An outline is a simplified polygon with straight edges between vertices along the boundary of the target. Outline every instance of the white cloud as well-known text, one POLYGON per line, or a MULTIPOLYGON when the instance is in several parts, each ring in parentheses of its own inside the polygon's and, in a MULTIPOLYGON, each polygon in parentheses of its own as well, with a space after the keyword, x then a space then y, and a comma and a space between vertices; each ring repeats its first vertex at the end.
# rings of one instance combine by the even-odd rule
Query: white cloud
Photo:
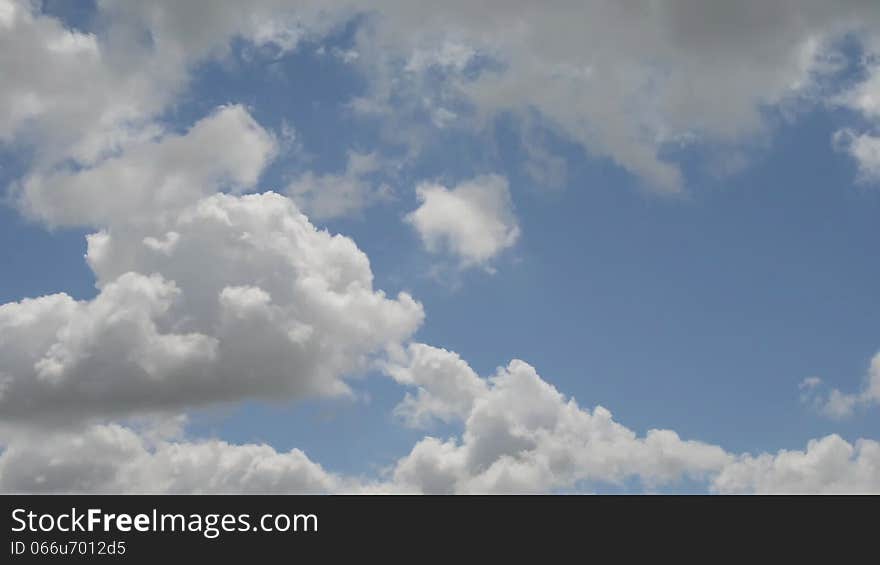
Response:
POLYGON ((418 388, 415 396, 407 393, 405 399, 397 406, 396 411, 410 426, 421 427, 429 424, 435 419, 447 422, 464 421, 471 412, 475 399, 488 392, 487 384, 456 353, 418 343, 409 344, 408 352, 400 354, 396 363, 389 363, 385 371, 397 382, 405 386, 418 388))
POLYGON ((88 160, 113 147, 132 125, 137 125, 168 102, 181 78, 179 68, 133 64, 123 54, 124 50, 109 48, 98 36, 65 28, 59 20, 32 12, 33 2, 0 0, 4 28, 0 36, 0 72, 5 77, 0 86, 0 141, 10 142, 17 138, 32 142, 41 158, 53 162, 68 156, 88 160))
MULTIPOLYGON (((585 410, 541 378, 529 364, 515 360, 485 381, 454 353, 422 344, 411 344, 405 354, 398 354, 387 372, 401 384, 418 388, 415 397, 408 394, 398 408, 411 424, 427 425, 433 417, 450 423, 457 418, 464 426, 460 437, 445 440, 429 436, 418 442, 394 467, 391 481, 384 489, 423 492, 539 492, 575 488, 584 482, 616 484, 635 477, 648 489, 672 484, 686 477, 707 481, 711 491, 726 493, 880 493, 880 442, 862 438, 852 444, 833 434, 809 441, 805 451, 734 455, 715 445, 683 440, 672 430, 649 430, 643 438, 614 420, 604 407, 585 410)), ((880 355, 873 362, 872 388, 880 367, 880 355)), ((809 379, 804 388, 815 388, 820 383, 809 379)))
MULTIPOLYGON (((418 344, 402 349, 423 320, 422 307, 405 293, 393 299, 374 289, 369 261, 350 239, 316 230, 290 199, 274 194, 209 196, 219 190, 252 190, 278 144, 240 105, 223 107, 181 134, 167 132, 154 121, 183 89, 195 62, 225 54, 236 36, 252 47, 291 51, 305 36, 320 36, 364 8, 315 2, 123 2, 104 0, 97 5, 105 26, 95 35, 72 30, 23 2, 0 0, 0 75, 0 142, 34 148, 34 161, 15 194, 26 211, 50 225, 92 225, 87 258, 100 287, 97 298, 81 301, 59 294, 0 305, 0 419, 17 430, 2 432, 0 491, 244 492, 413 491, 426 492, 534 492, 636 478, 649 488, 686 478, 705 479, 719 492, 875 492, 880 490, 880 444, 870 440, 846 441, 834 435, 811 441, 805 451, 733 456, 717 446, 682 439, 672 430, 651 430, 642 436, 614 421, 605 408, 583 409, 518 359, 484 380, 454 353, 418 344), (396 409, 410 426, 429 426, 434 419, 463 427, 459 438, 424 438, 394 465, 386 482, 366 483, 327 472, 296 449, 283 454, 266 445, 233 445, 217 440, 189 441, 113 424, 84 422, 256 397, 346 394, 346 378, 371 366, 387 349, 393 353, 386 370, 398 383, 415 388, 396 409)), ((424 19, 425 3, 376 0, 372 18, 357 32, 356 58, 347 59, 369 78, 369 95, 351 106, 373 110, 414 149, 428 129, 401 123, 423 113, 427 127, 482 126, 502 112, 537 113, 553 128, 598 155, 608 156, 661 192, 683 188, 678 168, 659 156, 665 144, 687 138, 732 145, 764 132, 763 109, 808 92, 829 40, 855 29, 862 37, 880 21, 876 3, 762 2, 715 4, 672 0, 639 7, 599 1, 564 4, 453 1, 430 6, 435 17, 424 19)), ((487 266, 519 237, 506 179, 492 174, 453 186, 419 185, 420 207, 407 216, 429 250, 450 252, 462 266, 487 266)), ((300 177, 288 190, 302 206, 320 218, 352 213, 370 202, 375 193, 366 179, 377 170, 376 156, 353 153, 344 174, 300 177)), ((880 399, 880 356, 874 358, 865 390, 852 394, 833 390, 822 406, 837 416, 880 399)), ((872 133, 840 133, 866 182, 880 178, 878 141, 872 133)), ((869 120, 878 118, 876 68, 842 100, 869 120)), ((563 165, 540 146, 527 146, 529 175, 561 183, 563 165)))
MULTIPOLYGON (((548 4, 452 1, 430 6, 433 18, 424 18, 425 3, 376 0, 367 4, 260 0, 243 7, 240 2, 98 2, 98 11, 107 28, 97 35, 68 30, 56 19, 33 13, 29 3, 2 0, 4 34, 0 41, 0 70, 14 78, 0 85, 0 102, 8 110, 0 119, 0 139, 30 139, 51 165, 69 157, 87 163, 134 138, 185 88, 189 69, 198 61, 227 54, 232 38, 241 38, 254 47, 293 50, 304 37, 319 38, 362 11, 375 15, 359 29, 356 61, 370 84, 369 94, 353 106, 380 109, 400 138, 414 146, 430 131, 405 121, 424 113, 435 127, 486 123, 483 119, 511 110, 520 114, 536 109, 553 128, 597 154, 610 157, 660 191, 681 190, 680 170, 659 156, 664 143, 691 137, 724 144, 737 143, 764 132, 763 109, 810 91, 813 73, 826 70, 828 43, 849 31, 867 40, 880 19, 880 8, 854 0, 829 5, 819 0, 794 3, 753 1, 721 7, 671 0, 633 8, 598 0, 569 4, 548 4), (476 107, 479 119, 461 119, 462 104, 476 107), (443 71, 444 81, 429 80, 429 73, 443 71), (489 69, 476 70, 486 59, 496 62, 489 69), (76 85, 77 96, 69 96, 70 85, 76 85)), ((846 102, 867 114, 876 114, 875 77, 853 90, 846 102)))
POLYGON ((370 204, 390 196, 390 188, 383 183, 376 187, 369 177, 380 170, 381 164, 378 156, 374 153, 366 154, 349 151, 345 172, 338 174, 317 175, 309 171, 299 177, 288 185, 286 192, 298 205, 301 209, 314 219, 327 219, 351 215, 357 213, 370 204))
POLYGON ((865 46, 866 52, 864 70, 866 78, 835 99, 836 102, 860 114, 868 124, 867 131, 858 132, 850 128, 839 130, 833 136, 834 145, 848 153, 856 163, 859 181, 865 184, 880 184, 880 138, 876 133, 880 123, 880 63, 880 35, 876 35, 872 43, 865 46))
POLYGON ((814 75, 834 67, 827 48, 847 31, 865 39, 880 21, 880 7, 856 0, 835 3, 833 7, 820 0, 797 2, 752 0, 721 5, 681 0, 671 0, 636 6, 598 0, 574 3, 482 2, 451 1, 429 6, 432 18, 424 18, 425 2, 374 1, 376 16, 359 36, 359 64, 371 82, 370 96, 357 101, 360 108, 380 109, 391 131, 410 144, 419 131, 398 118, 432 113, 458 101, 476 107, 476 119, 460 120, 479 126, 503 111, 525 114, 536 109, 553 128, 597 155, 609 157, 659 191, 676 192, 682 189, 680 169, 660 156, 664 143, 695 139, 734 146, 766 133, 763 111, 801 96, 814 96, 814 75), (444 81, 429 80, 440 71, 444 81))
POLYGON ((485 266, 500 253, 515 244, 520 233, 506 179, 497 175, 485 175, 463 182, 451 189, 438 184, 424 183, 418 186, 416 190, 421 205, 404 219, 415 228, 426 248, 432 252, 447 251, 457 258, 462 266, 485 266))
POLYGON ((260 173, 276 151, 276 140, 258 124, 241 105, 220 107, 215 112, 199 121, 185 134, 169 134, 132 144, 123 153, 105 158, 88 167, 63 167, 30 175, 18 186, 17 195, 21 207, 30 215, 52 225, 77 225, 104 226, 122 223, 152 223, 164 213, 170 213, 222 188, 241 190, 253 187, 259 178, 260 173))
MULTIPOLYGON (((703 478, 732 459, 719 447, 683 440, 669 430, 652 430, 643 438, 612 420, 610 413, 602 407, 587 412, 541 379, 529 365, 517 360, 488 380, 481 379, 454 353, 421 344, 411 344, 407 350, 400 350, 388 369, 400 383, 419 387, 418 397, 407 397, 401 405, 411 424, 426 425, 434 418, 465 424, 461 438, 443 441, 429 436, 418 442, 409 454, 400 459, 385 479, 373 480, 330 474, 297 449, 282 454, 265 445, 233 445, 217 440, 184 440, 179 430, 136 429, 115 424, 101 424, 63 429, 7 428, 1 438, 5 448, 0 458, 0 492, 161 492, 184 493, 219 492, 537 492, 575 486, 579 481, 618 482, 637 476, 648 487, 674 482, 685 476, 703 478)), ((241 299, 257 307, 266 300, 257 293, 245 292, 249 297, 241 299)))
MULTIPOLYGON (((733 455, 716 446, 682 439, 671 430, 650 430, 642 437, 614 420, 606 408, 582 409, 573 399, 565 397, 522 361, 515 360, 488 379, 482 379, 454 352, 415 343, 395 351, 386 368, 395 381, 418 389, 415 396, 407 395, 398 410, 412 425, 427 426, 434 419, 464 426, 460 436, 444 440, 426 435, 381 478, 345 476, 327 471, 297 449, 282 453, 265 444, 234 445, 223 441, 185 439, 178 419, 153 420, 145 429, 106 423, 53 429, 15 425, 0 428, 0 492, 250 493, 404 493, 526 493, 576 489, 601 483, 619 484, 634 478, 649 490, 688 478, 705 483, 716 493, 880 493, 880 442, 861 439, 852 444, 833 434, 809 442, 805 451, 733 455)), ((247 308, 262 309, 269 296, 252 289, 235 289, 226 296, 247 308)))
POLYGON ((738 456, 736 461, 726 466, 712 482, 713 490, 723 493, 813 494, 880 493, 880 443, 862 438, 852 445, 836 434, 809 441, 805 451, 791 451, 783 450, 774 455, 769 454, 738 456))
POLYGON ((567 399, 523 361, 515 360, 486 381, 479 378, 455 353, 415 343, 389 372, 399 382, 419 387, 417 397, 407 396, 399 408, 404 414, 416 417, 416 423, 423 423, 432 416, 446 420, 456 417, 465 425, 461 437, 443 440, 429 436, 418 442, 409 454, 396 463, 393 473, 393 483, 398 489, 432 493, 453 492, 539 492, 574 487, 581 481, 620 483, 635 476, 648 486, 672 483, 685 477, 701 478, 722 468, 731 458, 721 448, 699 442, 681 440, 675 432, 668 430, 650 430, 644 438, 614 421, 609 411, 600 406, 591 411, 583 409, 572 399, 567 399))
POLYGON ((342 6, 330 11, 321 2, 273 0, 258 0, 245 6, 232 0, 181 3, 161 0, 147 4, 104 0, 97 3, 98 32, 88 33, 68 28, 58 19, 38 12, 37 3, 25 0, 1 0, 0 73, 5 78, 0 86, 0 142, 23 144, 35 152, 35 166, 45 174, 69 160, 85 166, 122 151, 129 143, 147 140, 156 134, 155 121, 186 87, 192 66, 203 60, 226 55, 234 38, 241 38, 247 46, 290 51, 305 37, 320 37, 351 17, 352 12, 342 6))
POLYGON ((207 197, 148 226, 116 225, 90 236, 87 257, 101 289, 95 300, 77 302, 64 294, 0 305, 0 372, 6 375, 0 407, 4 419, 41 421, 66 420, 191 406, 254 397, 346 394, 348 390, 342 378, 364 370, 374 355, 408 338, 423 321, 423 308, 406 293, 392 299, 373 289, 369 261, 350 239, 318 230, 284 196, 270 193, 240 196, 218 195, 207 197))
POLYGON ((265 444, 233 445, 220 440, 180 441, 171 438, 155 437, 115 424, 107 424, 49 434, 28 432, 15 434, 0 456, 0 492, 28 493, 235 493, 319 493, 356 490, 357 485, 326 471, 297 449, 282 453, 265 444))

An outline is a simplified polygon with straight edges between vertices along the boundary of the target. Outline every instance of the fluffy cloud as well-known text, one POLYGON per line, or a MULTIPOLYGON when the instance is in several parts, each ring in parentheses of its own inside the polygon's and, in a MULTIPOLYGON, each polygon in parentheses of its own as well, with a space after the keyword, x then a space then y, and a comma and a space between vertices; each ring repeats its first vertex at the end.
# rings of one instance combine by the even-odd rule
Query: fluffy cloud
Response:
POLYGON ((504 250, 514 245, 520 233, 506 179, 497 175, 485 175, 463 182, 451 189, 437 184, 423 183, 416 189, 421 205, 404 219, 415 228, 426 248, 433 252, 447 251, 457 258, 463 267, 478 265, 484 266, 504 250))
MULTIPOLYGON (((96 5, 103 25, 96 34, 72 30, 23 1, 0 1, 0 92, 0 142, 33 148, 33 162, 16 188, 15 198, 30 215, 50 225, 92 225, 87 257, 100 291, 94 299, 78 301, 63 293, 0 305, 0 421, 11 428, 0 433, 0 490, 16 492, 352 492, 533 492, 636 479, 649 488, 688 478, 708 480, 718 492, 875 492, 880 490, 880 446, 870 439, 850 443, 834 435, 811 441, 805 450, 738 456, 662 429, 639 435, 613 420, 606 408, 583 409, 518 359, 485 380, 452 352, 417 344, 401 349, 424 319, 421 306, 405 293, 391 299, 374 288, 369 262, 350 239, 316 230, 290 199, 272 193, 236 195, 254 188, 277 143, 240 105, 221 108, 182 133, 167 132, 156 119, 184 88, 194 63, 226 53, 233 37, 252 48, 290 51, 304 36, 320 36, 365 8, 351 5, 277 0, 133 3, 103 0, 96 5), (396 410, 408 425, 426 427, 435 419, 463 429, 457 438, 424 437, 393 466, 385 480, 368 483, 327 472, 296 449, 282 454, 267 446, 157 436, 120 425, 87 421, 260 397, 346 394, 346 378, 374 365, 388 350, 392 358, 383 365, 394 380, 412 389, 396 410)), ((500 113, 537 114, 555 131, 616 162, 659 191, 676 192, 683 186, 678 168, 660 156, 665 146, 697 139, 730 146, 764 131, 763 109, 809 93, 815 74, 825 71, 828 44, 850 30, 863 40, 880 21, 877 3, 760 1, 722 5, 673 0, 637 7, 602 1, 551 4, 453 1, 430 5, 433 18, 424 18, 425 2, 374 1, 356 33, 357 56, 350 59, 368 78, 367 96, 351 106, 380 116, 414 149, 425 132, 395 119, 421 116, 427 128, 482 126, 500 113)), ((462 266, 484 266, 516 242, 519 232, 505 178, 485 175, 451 188, 426 183, 417 187, 421 205, 407 217, 429 250, 450 252, 462 266)), ((289 195, 317 218, 354 212, 376 196, 368 177, 377 171, 377 156, 352 154, 342 175, 303 175, 288 188, 289 195)), ((864 181, 878 178, 877 136, 843 131, 838 138, 857 161, 864 181)), ((824 408, 839 415, 880 397, 880 361, 875 357, 866 389, 854 394, 831 391, 824 408)), ((841 101, 870 120, 877 120, 876 67, 841 101)), ((565 165, 539 145, 527 145, 530 176, 559 183, 565 165)))
MULTIPOLYGON (((731 145, 763 132, 762 109, 811 92, 814 76, 829 67, 828 46, 849 31, 875 49, 870 32, 880 21, 880 9, 872 3, 850 0, 830 6, 825 2, 751 1, 722 7, 685 0, 668 0, 641 7, 626 7, 602 0, 536 6, 528 2, 446 2, 442 5, 384 0, 362 4, 259 0, 243 8, 239 2, 152 2, 148 4, 103 0, 97 7, 106 28, 96 35, 65 29, 58 20, 34 13, 29 2, 2 0, 0 67, 11 79, 0 86, 0 101, 8 110, 0 120, 0 140, 25 131, 42 153, 88 161, 135 136, 185 87, 189 70, 196 62, 226 53, 233 38, 243 38, 248 45, 285 51, 295 48, 304 37, 319 38, 364 11, 374 16, 359 26, 356 65, 369 81, 369 93, 353 105, 385 116, 398 132, 413 132, 419 128, 392 118, 426 116, 433 127, 483 122, 466 109, 473 108, 481 119, 511 110, 521 115, 536 109, 552 128, 596 154, 610 157, 660 191, 679 191, 682 183, 678 167, 660 157, 664 145, 696 139, 731 145), (70 84, 77 84, 77 96, 69 96, 70 84), (430 80, 440 70, 445 81, 430 80), (433 17, 422 17, 429 7, 433 17)), ((875 78, 851 92, 847 103, 865 112, 876 114, 875 78)), ((409 145, 419 145, 412 135, 401 133, 409 145)))
POLYGON ((52 225, 77 225, 104 226, 122 223, 152 223, 165 212, 172 212, 222 188, 241 190, 253 187, 264 167, 274 154, 276 146, 274 138, 259 125, 242 106, 234 105, 221 108, 199 121, 186 134, 169 134, 131 144, 124 153, 108 157, 88 167, 70 166, 32 174, 17 189, 19 204, 30 215, 52 225))
MULTIPOLYGON (((464 426, 460 436, 444 440, 426 435, 382 477, 370 478, 347 476, 327 471, 297 449, 282 453, 265 444, 232 445, 221 440, 186 440, 176 418, 167 424, 142 427, 102 424, 50 429, 17 425, 0 427, 0 492, 217 493, 524 493, 577 489, 601 483, 619 484, 635 477, 646 489, 674 485, 683 478, 706 482, 711 491, 723 493, 880 493, 880 442, 863 439, 850 443, 834 434, 809 442, 805 451, 733 455, 716 446, 682 439, 671 430, 650 430, 643 437, 613 420, 609 411, 600 406, 588 411, 544 381, 529 364, 515 360, 488 379, 482 379, 455 353, 415 342, 405 349, 395 348, 385 369, 397 382, 417 389, 417 395, 407 395, 397 410, 411 426, 430 426, 433 419, 464 426)), ((243 291, 245 302, 264 302, 260 294, 243 291)))
POLYGON ((5 109, 0 118, 0 142, 20 142, 34 148, 40 168, 49 168, 68 159, 87 165, 119 150, 132 140, 140 140, 152 127, 152 122, 186 87, 191 66, 207 58, 224 56, 234 38, 241 38, 249 45, 285 51, 295 48, 302 37, 321 36, 352 15, 342 8, 332 11, 323 9, 320 2, 271 0, 252 1, 246 8, 238 2, 167 2, 135 3, 104 0, 97 3, 98 32, 88 33, 67 28, 58 19, 38 12, 36 3, 25 0, 0 0, 0 72, 5 77, 0 87, 0 104, 5 109))
POLYGON ((699 478, 721 469, 731 457, 720 448, 699 442, 682 440, 676 433, 668 430, 650 430, 644 438, 613 420, 610 412, 601 406, 591 411, 583 409, 572 399, 567 399, 525 362, 515 360, 487 380, 480 379, 455 353, 415 343, 390 371, 396 380, 419 388, 417 397, 407 396, 400 408, 405 415, 415 416, 415 423, 423 423, 431 416, 447 420, 456 417, 465 425, 461 437, 444 440, 428 436, 416 444, 410 453, 399 461, 393 470, 393 483, 398 489, 432 493, 469 492, 544 492, 555 489, 572 488, 584 481, 619 483, 635 476, 646 485, 653 486, 674 482, 686 476, 699 478))
POLYGON ((50 162, 70 156, 87 161, 115 146, 129 135, 131 126, 135 126, 160 109, 169 99, 182 79, 180 69, 164 66, 139 65, 128 59, 128 50, 111 48, 97 36, 65 28, 58 20, 34 12, 31 1, 0 0, 0 70, 4 77, 0 89, 0 104, 5 109, 0 115, 0 141, 10 142, 19 137, 34 143, 41 158, 50 162))
POLYGON ((382 486, 386 490, 436 493, 459 492, 539 492, 576 488, 585 483, 618 483, 635 477, 647 488, 673 484, 685 477, 707 481, 712 491, 726 493, 880 493, 880 443, 862 438, 852 444, 834 434, 810 441, 805 451, 734 455, 717 446, 682 439, 672 430, 649 430, 643 438, 613 420, 609 411, 600 406, 588 411, 544 381, 529 364, 515 360, 488 379, 482 379, 455 353, 421 344, 411 344, 405 353, 399 353, 387 371, 400 383, 417 389, 417 395, 407 395, 397 409, 411 425, 426 426, 432 418, 448 422, 460 421, 464 426, 460 437, 445 440, 427 436, 393 467, 392 481, 382 486))
MULTIPOLYGON (((146 106, 136 104, 124 123, 135 122, 122 144, 86 155, 68 143, 65 150, 39 160, 15 188, 15 199, 28 214, 50 225, 85 225, 102 228, 88 237, 87 259, 96 276, 99 293, 93 300, 77 301, 63 294, 0 305, 0 405, 3 419, 47 423, 177 408, 254 397, 347 394, 343 377, 362 371, 377 353, 408 338, 424 319, 421 306, 405 293, 392 300, 373 288, 369 262, 350 239, 316 230, 289 199, 272 193, 243 196, 210 194, 251 190, 276 150, 276 141, 239 104, 219 108, 183 133, 169 133, 148 123, 146 106)), ((262 34, 258 15, 245 23, 214 5, 205 13, 222 14, 222 23, 209 18, 205 40, 186 36, 180 26, 195 25, 196 11, 182 17, 176 4, 155 4, 143 12, 129 13, 130 6, 101 5, 115 15, 106 38, 65 30, 55 19, 33 14, 27 4, 3 4, 3 25, 15 32, 2 37, 15 53, 30 33, 54 49, 88 51, 96 73, 106 72, 115 77, 128 76, 103 59, 118 27, 147 25, 154 40, 140 65, 151 88, 163 86, 151 69, 151 60, 182 68, 199 57, 211 55, 232 36, 262 34)), ((61 97, 57 102, 41 102, 22 120, 39 125, 40 135, 60 140, 53 119, 76 131, 77 126, 61 97)), ((10 87, 11 104, 50 97, 53 83, 24 77, 19 92, 10 87)), ((82 104, 84 136, 101 117, 87 112, 112 106, 84 91, 82 104)), ((77 62, 52 53, 45 65, 77 69, 77 62)), ((24 122, 8 123, 0 134, 13 136, 24 122)), ((66 78, 91 88, 91 74, 66 78)), ((109 87, 124 106, 131 102, 125 94, 109 87)), ((121 124, 115 117, 106 121, 111 130, 121 124)), ((363 162, 354 159, 356 172, 363 173, 363 162)), ((16 61, 0 58, 4 70, 16 61)))
POLYGON ((217 440, 190 442, 161 437, 152 438, 131 428, 110 424, 49 434, 20 433, 8 442, 0 458, 0 492, 33 493, 322 493, 340 490, 351 491, 358 487, 326 471, 297 449, 281 453, 264 444, 233 445, 217 440))
POLYGON ((272 193, 239 196, 215 194, 144 228, 134 225, 114 226, 90 236, 87 258, 96 275, 100 292, 94 300, 78 302, 63 294, 0 305, 0 374, 3 378, 0 412, 6 420, 30 419, 43 422, 176 408, 253 397, 345 394, 349 390, 341 378, 366 369, 373 355, 408 338, 423 321, 423 308, 406 293, 392 299, 373 289, 369 261, 350 239, 315 229, 288 198, 272 193))
POLYGON ((418 343, 409 344, 406 354, 401 352, 396 363, 389 363, 385 370, 397 383, 417 389, 415 397, 407 391, 406 397, 396 408, 397 414, 403 417, 409 425, 416 427, 426 426, 436 419, 445 422, 458 422, 466 420, 472 410, 474 401, 488 391, 487 383, 476 374, 465 361, 455 353, 418 343))
POLYGON ((809 441, 805 451, 781 451, 775 455, 763 454, 757 456, 743 455, 725 467, 712 483, 713 490, 723 493, 824 494, 860 494, 880 492, 880 443, 871 440, 861 439, 851 444, 836 434, 809 441))

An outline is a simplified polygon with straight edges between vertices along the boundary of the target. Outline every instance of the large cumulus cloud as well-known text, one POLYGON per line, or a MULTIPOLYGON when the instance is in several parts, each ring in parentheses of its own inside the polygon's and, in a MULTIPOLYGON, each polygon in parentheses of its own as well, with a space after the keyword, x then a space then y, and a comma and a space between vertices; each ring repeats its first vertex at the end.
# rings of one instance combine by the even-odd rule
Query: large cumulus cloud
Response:
POLYGON ((4 375, 0 411, 4 419, 50 420, 168 409, 252 397, 344 394, 348 389, 342 378, 367 368, 372 355, 408 338, 423 321, 422 307, 405 293, 391 299, 373 288, 369 261, 350 239, 316 229, 288 198, 272 193, 239 196, 218 194, 199 201, 168 217, 166 222, 142 229, 136 226, 111 227, 89 237, 88 261, 96 273, 100 293, 90 301, 76 301, 63 294, 0 305, 0 374, 4 375))
POLYGON ((529 493, 586 488, 638 479, 643 488, 678 488, 686 477, 720 493, 871 493, 880 491, 880 443, 864 438, 851 443, 835 434, 809 441, 804 451, 782 449, 776 453, 733 454, 716 445, 681 438, 673 430, 651 429, 642 437, 612 418, 611 413, 601 405, 589 410, 561 394, 524 361, 514 360, 487 379, 482 379, 456 353, 422 344, 412 344, 387 367, 393 379, 417 391, 406 396, 397 410, 411 426, 427 426, 432 419, 462 424, 461 435, 447 439, 426 436, 395 464, 389 489, 432 493, 489 492, 529 493))
POLYGON ((446 493, 459 492, 539 492, 574 487, 584 481, 618 483, 634 477, 651 487, 677 481, 689 476, 699 478, 721 469, 731 458, 722 448, 695 441, 684 441, 671 430, 650 430, 644 438, 613 420, 611 413, 600 405, 592 410, 582 409, 574 399, 566 398, 524 361, 514 360, 487 380, 481 379, 455 353, 421 344, 413 344, 389 371, 398 381, 417 387, 418 395, 405 398, 400 410, 414 423, 424 423, 432 416, 443 419, 455 416, 464 426, 461 437, 444 440, 429 436, 417 443, 409 454, 398 462, 394 470, 394 483, 422 492, 446 493))

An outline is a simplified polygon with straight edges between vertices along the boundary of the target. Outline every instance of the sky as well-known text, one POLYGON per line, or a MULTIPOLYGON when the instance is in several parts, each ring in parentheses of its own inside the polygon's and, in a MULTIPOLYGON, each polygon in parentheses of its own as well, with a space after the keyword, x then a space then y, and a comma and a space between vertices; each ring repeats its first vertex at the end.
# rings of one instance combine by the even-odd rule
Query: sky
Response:
POLYGON ((877 245, 880 235, 880 7, 871 2, 751 1, 721 5, 683 0, 652 2, 346 2, 40 2, 0 1, 0 492, 517 493, 880 493, 880 353, 877 245))

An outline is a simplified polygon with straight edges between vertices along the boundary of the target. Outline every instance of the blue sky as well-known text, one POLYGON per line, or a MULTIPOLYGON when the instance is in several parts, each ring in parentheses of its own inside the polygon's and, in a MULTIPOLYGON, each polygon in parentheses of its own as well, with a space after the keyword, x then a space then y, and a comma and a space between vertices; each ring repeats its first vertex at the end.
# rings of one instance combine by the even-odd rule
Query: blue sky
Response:
MULTIPOLYGON (((845 446, 876 439, 880 415, 868 391, 845 416, 822 409, 834 389, 856 396, 865 388, 872 359, 880 348, 877 243, 880 239, 880 180, 871 176, 871 158, 833 140, 843 132, 870 135, 878 127, 870 107, 840 101, 878 72, 867 35, 828 35, 818 53, 835 57, 832 71, 816 65, 801 73, 810 85, 782 95, 759 80, 739 99, 713 101, 755 116, 760 124, 740 134, 738 124, 714 126, 708 117, 682 132, 680 115, 644 115, 639 132, 662 120, 652 144, 659 164, 678 168, 682 184, 669 195, 632 157, 645 144, 615 145, 615 130, 585 106, 586 134, 554 121, 552 112, 577 112, 549 108, 539 92, 524 110, 508 103, 488 108, 468 89, 488 75, 517 72, 518 47, 500 43, 497 52, 478 44, 463 70, 437 63, 415 79, 405 72, 392 83, 391 114, 357 112, 357 100, 378 100, 377 65, 395 77, 413 42, 370 52, 364 42, 382 39, 381 14, 346 16, 290 46, 277 39, 263 43, 239 31, 222 40, 229 50, 192 60, 175 92, 127 127, 159 126, 163 136, 184 135, 218 108, 239 105, 276 142, 274 153, 243 192, 283 191, 305 175, 345 175, 350 152, 372 156, 378 164, 361 178, 367 187, 388 186, 391 196, 371 196, 356 210, 337 216, 309 215, 312 225, 349 237, 369 258, 374 287, 393 297, 404 290, 423 305, 425 321, 400 343, 418 342, 457 353, 479 376, 488 377, 515 358, 528 362, 546 382, 587 410, 601 404, 640 438, 657 427, 721 449, 732 456, 805 449, 808 441, 837 433, 845 446), (485 175, 504 177, 518 232, 515 242, 468 266, 450 245, 432 253, 428 233, 404 218, 427 203, 414 188, 428 183, 449 189, 485 175), (536 155, 548 156, 562 177, 529 174, 536 155), (451 126, 438 125, 430 113, 441 106, 457 115, 451 126), (805 394, 800 384, 810 376, 822 383, 805 394)), ((274 393, 195 403, 157 416, 151 410, 87 415, 65 426, 104 426, 185 413, 188 419, 179 441, 191 446, 216 439, 235 445, 269 444, 278 453, 298 448, 334 476, 381 482, 424 436, 461 438, 468 424, 438 416, 425 427, 405 425, 396 408, 410 388, 383 373, 381 352, 369 352, 379 363, 341 376, 355 394, 322 398, 274 393)), ((19 126, 0 144, 0 182, 7 187, 8 203, 0 209, 0 304, 61 292, 87 302, 99 296, 95 275, 84 259, 87 235, 105 227, 96 224, 58 226, 23 208, 15 196, 30 177, 67 162, 42 156, 40 143, 27 140, 19 126)), ((66 4, 47 2, 32 14, 109 43, 116 14, 94 8, 71 14, 66 4)), ((610 481, 586 473, 543 485, 538 490, 624 492, 655 489, 641 470, 610 481)), ((688 492, 705 490, 706 478, 679 477, 656 488, 688 492)), ((14 421, 5 443, 12 454, 21 427, 14 421)), ((791 490, 823 489, 807 477, 791 490)), ((127 220, 115 217, 106 228, 122 233, 127 220)), ((492 490, 485 482, 473 482, 461 490, 492 490)), ((853 483, 852 491, 873 488, 865 481, 853 483)), ((671 79, 712 82, 713 76, 671 79)), ((310 214, 309 203, 289 197, 310 214)), ((623 124, 621 138, 634 139, 623 124)))

